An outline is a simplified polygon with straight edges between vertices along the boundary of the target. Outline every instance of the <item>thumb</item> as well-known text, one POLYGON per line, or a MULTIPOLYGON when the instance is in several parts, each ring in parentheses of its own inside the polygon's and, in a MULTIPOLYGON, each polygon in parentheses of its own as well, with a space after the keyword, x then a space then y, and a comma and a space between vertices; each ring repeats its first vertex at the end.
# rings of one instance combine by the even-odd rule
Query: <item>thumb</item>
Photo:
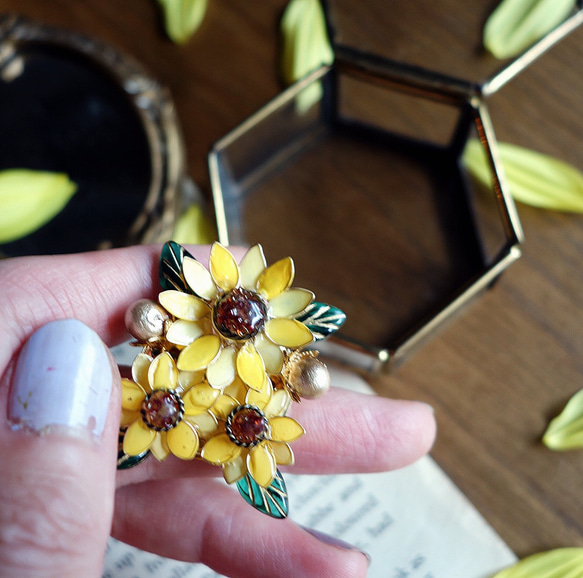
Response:
POLYGON ((42 327, 31 336, 18 357, 7 402, 8 425, 0 426, 0 453, 2 460, 0 475, 0 565, 2 577, 97 577, 102 575, 104 553, 111 526, 114 496, 118 430, 118 387, 112 386, 120 377, 114 369, 107 349, 96 333, 78 320, 67 319, 52 322, 42 327))

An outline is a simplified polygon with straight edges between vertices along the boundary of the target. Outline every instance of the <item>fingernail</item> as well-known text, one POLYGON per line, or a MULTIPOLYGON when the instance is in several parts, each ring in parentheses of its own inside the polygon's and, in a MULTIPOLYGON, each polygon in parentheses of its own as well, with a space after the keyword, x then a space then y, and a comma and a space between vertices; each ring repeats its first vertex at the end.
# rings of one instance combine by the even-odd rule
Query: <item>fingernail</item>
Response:
POLYGON ((28 429, 44 434, 54 428, 71 432, 87 431, 99 438, 105 426, 112 386, 111 368, 106 347, 95 332, 78 320, 67 319, 52 322, 42 327, 33 334, 24 346, 18 358, 8 403, 8 419, 13 429, 28 429))
POLYGON ((370 555, 364 551, 357 547, 349 543, 332 536, 310 528, 302 526, 303 529, 310 534, 320 541, 326 544, 334 546, 344 550, 358 552, 366 557, 368 566, 370 565, 371 559, 370 555))

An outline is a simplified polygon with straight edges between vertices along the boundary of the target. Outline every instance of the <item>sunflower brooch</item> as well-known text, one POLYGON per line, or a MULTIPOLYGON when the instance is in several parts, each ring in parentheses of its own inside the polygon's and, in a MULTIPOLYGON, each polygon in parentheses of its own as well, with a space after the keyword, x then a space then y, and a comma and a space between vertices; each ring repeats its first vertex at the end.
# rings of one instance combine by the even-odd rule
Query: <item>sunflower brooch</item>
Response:
POLYGON ((200 459, 220 467, 227 483, 236 485, 242 497, 257 510, 278 519, 288 515, 288 500, 285 483, 277 466, 293 464, 294 458, 290 443, 304 435, 305 430, 297 421, 286 415, 291 403, 319 397, 329 389, 330 381, 327 369, 313 350, 305 348, 338 330, 345 321, 345 314, 337 308, 315 301, 312 291, 292 286, 295 272, 293 260, 287 256, 268 267, 261 245, 252 246, 238 264, 229 250, 217 242, 211 247, 208 269, 181 246, 171 241, 163 246, 160 260, 159 277, 161 288, 157 302, 145 299, 133 303, 126 312, 126 327, 142 350, 132 363, 132 379, 122 379, 122 410, 118 464, 119 470, 136 466, 151 455, 161 461, 172 455, 183 460, 200 459))

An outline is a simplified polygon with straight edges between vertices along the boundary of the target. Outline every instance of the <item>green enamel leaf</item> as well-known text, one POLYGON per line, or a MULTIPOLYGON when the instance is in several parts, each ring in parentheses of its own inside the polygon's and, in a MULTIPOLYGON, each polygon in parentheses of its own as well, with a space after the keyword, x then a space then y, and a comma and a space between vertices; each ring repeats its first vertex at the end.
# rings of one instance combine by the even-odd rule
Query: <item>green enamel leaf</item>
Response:
POLYGON ((522 560, 516 564, 496 574, 491 578, 581 578, 583 575, 583 548, 562 548, 533 555, 522 560))
POLYGON ((47 223, 62 211, 76 191, 78 186, 65 174, 21 169, 0 170, 0 243, 11 242, 32 233, 47 223))
POLYGON ((175 226, 173 234, 173 238, 177 243, 186 244, 210 244, 216 240, 216 233, 213 227, 207 218, 202 208, 199 204, 193 204, 185 210, 178 219, 175 226))
POLYGON ((281 66, 282 78, 286 84, 291 84, 323 64, 329 64, 333 62, 334 56, 327 33, 325 18, 320 0, 291 0, 288 4, 282 17, 281 24, 282 43, 281 66))
POLYGON ((486 49, 497 58, 506 59, 518 55, 564 21, 575 8, 577 0, 503 0, 489 17, 485 25, 483 35, 483 42, 486 49))
POLYGON ((583 390, 579 390, 569 401, 561 413, 551 421, 544 435, 542 440, 545 445, 551 449, 556 450, 566 450, 583 448, 583 390))
POLYGON ((172 41, 178 44, 182 44, 188 41, 190 37, 194 34, 201 24, 204 18, 207 8, 208 0, 158 0, 164 14, 165 28, 167 34, 172 41))
POLYGON ((344 323, 346 319, 345 313, 338 308, 327 304, 314 301, 299 315, 294 318, 301 322, 309 328, 313 335, 316 341, 322 340, 332 333, 338 330, 344 323))
MULTIPOLYGON (((517 201, 540 208, 569 212, 583 212, 583 173, 569 164, 552 157, 521 147, 506 143, 498 143, 500 158, 511 194, 517 201)), ((477 139, 471 139, 467 144, 463 156, 463 162, 472 176, 485 187, 491 187, 492 177, 483 147, 477 139)))
POLYGON ((184 292, 192 293, 184 277, 182 269, 182 263, 185 256, 192 257, 190 253, 179 244, 173 241, 169 241, 163 247, 161 253, 159 269, 159 282, 163 290, 176 290, 184 292))
POLYGON ((268 488, 264 488, 258 485, 249 474, 236 483, 238 489, 242 497, 251 505, 259 511, 274 518, 286 518, 289 510, 288 496, 286 486, 283 478, 278 469, 275 479, 268 488))

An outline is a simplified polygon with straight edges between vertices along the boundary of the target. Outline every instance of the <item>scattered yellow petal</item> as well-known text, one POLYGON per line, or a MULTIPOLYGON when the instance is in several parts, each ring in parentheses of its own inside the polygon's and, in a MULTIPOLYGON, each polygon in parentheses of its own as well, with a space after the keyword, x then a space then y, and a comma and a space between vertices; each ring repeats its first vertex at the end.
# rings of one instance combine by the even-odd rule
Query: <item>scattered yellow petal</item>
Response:
POLYGON ((286 257, 269 266, 259 277, 257 284, 258 291, 268 300, 275 298, 289 288, 293 281, 295 273, 294 265, 293 261, 290 257, 286 257))
POLYGON ((268 443, 261 443, 250 450, 247 459, 247 467, 249 472, 255 481, 261 486, 266 488, 271 484, 276 474, 276 462, 275 457, 268 443))
POLYGON ((213 335, 205 335, 198 338, 184 349, 179 355, 177 362, 178 368, 183 371, 197 371, 207 367, 209 363, 215 359, 219 352, 221 347, 220 337, 213 335))
POLYGON ((206 12, 208 0, 157 0, 164 12, 164 16, 166 33, 173 42, 180 44, 187 42, 190 37, 194 34, 201 24, 206 12))
POLYGON ((194 427, 188 422, 183 420, 175 427, 166 433, 166 441, 172 454, 183 460, 190 460, 194 458, 199 446, 199 439, 194 427))
POLYGON ((304 435, 305 431, 303 427, 295 420, 289 417, 275 417, 269 420, 271 431, 271 437, 274 441, 281 442, 290 442, 295 440, 304 435))
POLYGON ((21 169, 0 170, 0 243, 5 243, 13 241, 32 233, 51 220, 62 211, 76 191, 78 186, 65 174, 21 169))
POLYGON ((583 390, 579 390, 569 401, 561 413, 551 421, 544 435, 542 440, 545 445, 551 449, 556 450, 566 450, 583 448, 583 390))
POLYGON ((284 12, 281 22, 282 43, 281 68, 282 78, 286 84, 291 84, 323 64, 332 64, 334 56, 327 33, 325 17, 320 0, 290 0, 284 12))
POLYGON ((242 450, 242 448, 236 445, 231 441, 226 433, 221 433, 209 439, 204 446, 201 452, 201 457, 212 464, 220 465, 231 462, 239 456, 242 450))
MULTIPOLYGON (((511 194, 517 201, 540 208, 571 212, 583 212, 583 173, 565 162, 522 147, 506 143, 498 143, 500 158, 511 194)), ((492 177, 483 147, 477 139, 472 139, 467 143, 463 156, 463 162, 472 176, 485 187, 491 188, 492 177)))
POLYGON ((217 286, 221 288, 224 292, 230 291, 236 287, 239 281, 239 268, 236 261, 230 251, 219 243, 215 243, 212 245, 209 263, 210 272, 217 286))
POLYGON ((202 244, 209 244, 216 240, 216 232, 199 204, 192 204, 178 218, 171 238, 176 242, 182 245, 191 244, 195 245, 202 244))
POLYGON ((520 561, 516 564, 497 573, 493 578, 580 578, 583 574, 583 548, 562 548, 536 554, 528 557, 520 561))
POLYGON ((148 378, 152 388, 152 390, 165 389, 171 390, 175 389, 178 384, 178 370, 172 356, 167 352, 163 352, 156 357, 150 366, 148 378))
POLYGON ((486 49, 497 58, 504 59, 518 55, 544 36, 566 19, 576 6, 577 0, 503 0, 489 17, 485 25, 483 37, 483 42, 486 49))

